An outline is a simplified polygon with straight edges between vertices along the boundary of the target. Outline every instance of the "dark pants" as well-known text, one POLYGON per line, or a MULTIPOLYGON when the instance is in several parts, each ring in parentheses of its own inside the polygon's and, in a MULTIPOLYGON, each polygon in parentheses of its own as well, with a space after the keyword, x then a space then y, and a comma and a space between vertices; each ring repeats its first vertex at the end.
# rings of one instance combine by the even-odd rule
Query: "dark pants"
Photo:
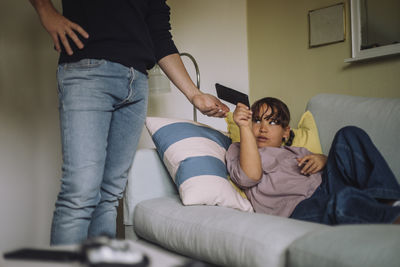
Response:
POLYGON ((333 141, 328 157, 327 163, 322 176, 322 183, 310 198, 306 199, 299 203, 290 217, 297 219, 333 225, 340 224, 365 223, 393 223, 400 214, 400 207, 394 207, 387 204, 389 200, 400 200, 400 186, 388 165, 369 137, 362 129, 352 126, 347 126, 338 131, 333 141))

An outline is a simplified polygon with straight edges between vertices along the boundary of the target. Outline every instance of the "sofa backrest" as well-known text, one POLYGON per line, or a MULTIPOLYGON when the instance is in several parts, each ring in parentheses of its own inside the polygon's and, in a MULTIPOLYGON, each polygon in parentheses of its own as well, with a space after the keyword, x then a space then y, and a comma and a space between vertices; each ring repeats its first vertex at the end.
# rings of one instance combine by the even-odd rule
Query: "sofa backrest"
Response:
POLYGON ((333 94, 318 94, 309 100, 306 110, 310 110, 314 117, 318 128, 321 144, 324 154, 328 154, 333 139, 336 132, 344 126, 353 125, 364 129, 369 135, 390 166, 398 181, 400 181, 400 98, 372 98, 333 94))

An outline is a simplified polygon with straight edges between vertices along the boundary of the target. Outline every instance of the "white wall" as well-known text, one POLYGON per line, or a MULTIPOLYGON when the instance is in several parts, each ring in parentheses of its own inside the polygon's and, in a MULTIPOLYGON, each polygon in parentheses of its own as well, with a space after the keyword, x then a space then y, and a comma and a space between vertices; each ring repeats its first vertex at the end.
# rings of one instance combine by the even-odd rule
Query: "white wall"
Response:
MULTIPOLYGON (((247 46, 246 5, 246 0, 168 0, 167 2, 171 8, 171 22, 174 41, 180 52, 186 52, 192 55, 197 61, 201 75, 200 86, 202 91, 215 95, 215 83, 219 83, 247 93, 249 88, 247 46)), ((171 93, 149 97, 148 116, 158 116, 189 119, 193 118, 191 105, 177 88, 173 86, 171 93)), ((197 111, 198 121, 212 126, 221 130, 226 130, 226 125, 224 119, 210 118, 197 111)), ((181 57, 193 80, 196 81, 195 70, 193 64, 188 57, 181 57)), ((154 146, 145 128, 139 147, 150 147, 154 146)), ((235 106, 229 105, 232 111, 235 106)))
MULTIPOLYGON (((55 73, 57 61, 57 53, 53 50, 50 38, 41 26, 36 14, 28 1, 7 1, 0 1, 0 224, 0 252, 24 246, 46 246, 49 241, 50 226, 54 204, 59 188, 61 157, 55 73)), ((174 29, 175 42, 180 50, 191 53, 196 59, 200 67, 202 90, 215 94, 214 83, 218 82, 248 92, 248 79, 246 31, 246 0, 167 0, 172 9, 172 22, 174 29)), ((162 111, 162 115, 192 119, 192 108, 182 95, 173 88, 174 93, 152 99, 150 113, 156 115, 158 109, 162 111)), ((225 129, 223 120, 212 119, 199 115, 199 121, 225 129)), ((194 70, 189 59, 184 58, 190 73, 194 75, 194 70)), ((151 140, 143 138, 141 146, 151 146, 151 140)), ((56 6, 60 7, 60 0, 55 1, 56 6)))

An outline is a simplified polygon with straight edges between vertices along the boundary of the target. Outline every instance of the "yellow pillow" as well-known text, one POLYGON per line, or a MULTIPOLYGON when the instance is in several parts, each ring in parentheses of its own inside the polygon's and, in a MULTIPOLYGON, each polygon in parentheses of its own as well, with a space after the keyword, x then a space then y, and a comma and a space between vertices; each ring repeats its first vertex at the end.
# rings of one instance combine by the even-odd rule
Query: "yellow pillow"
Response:
POLYGON ((231 139, 233 143, 238 142, 240 142, 240 132, 239 128, 233 119, 233 114, 232 112, 228 112, 227 117, 225 117, 225 121, 227 122, 227 126, 228 134, 231 139))
MULTIPOLYGON (((313 153, 317 153, 321 154, 322 150, 318 133, 318 130, 315 121, 311 112, 307 110, 302 116, 298 124, 298 129, 292 129, 295 135, 293 141, 292 146, 300 147, 304 147, 313 153)), ((233 142, 240 142, 240 133, 239 128, 236 124, 233 119, 233 113, 229 112, 226 118, 228 133, 233 142)))
POLYGON ((298 124, 298 129, 292 129, 295 135, 293 141, 292 146, 300 147, 304 147, 308 149, 312 153, 322 154, 322 150, 321 146, 317 127, 315 121, 311 112, 307 110, 302 116, 298 124))

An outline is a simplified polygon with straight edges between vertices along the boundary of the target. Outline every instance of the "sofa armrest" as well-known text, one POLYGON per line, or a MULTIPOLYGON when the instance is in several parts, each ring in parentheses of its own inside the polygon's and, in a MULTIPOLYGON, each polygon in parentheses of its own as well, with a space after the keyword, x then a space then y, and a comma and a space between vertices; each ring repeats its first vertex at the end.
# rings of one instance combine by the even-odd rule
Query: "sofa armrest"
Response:
POLYGON ((157 152, 153 147, 149 149, 140 149, 137 151, 128 175, 128 180, 124 198, 124 225, 133 225, 133 215, 136 205, 143 200, 178 194, 177 190, 168 172, 165 168, 163 162, 161 161, 157 152))

